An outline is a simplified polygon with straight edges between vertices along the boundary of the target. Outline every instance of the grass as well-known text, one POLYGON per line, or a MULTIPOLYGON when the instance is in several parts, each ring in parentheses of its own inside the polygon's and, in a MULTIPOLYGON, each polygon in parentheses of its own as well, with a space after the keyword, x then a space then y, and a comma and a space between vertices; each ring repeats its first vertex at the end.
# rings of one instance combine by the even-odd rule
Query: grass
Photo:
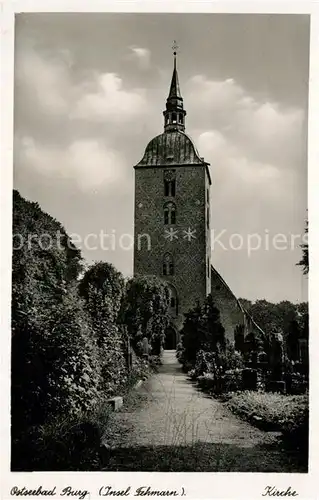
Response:
POLYGON ((277 393, 269 393, 249 391, 235 394, 227 401, 226 405, 232 412, 249 421, 253 424, 265 430, 281 432, 282 443, 286 448, 294 449, 299 451, 306 464, 308 460, 309 421, 309 401, 308 394, 300 395, 284 395, 277 393))
POLYGON ((245 391, 234 395, 228 400, 227 405, 233 412, 246 419, 250 420, 257 416, 256 422, 261 418, 265 426, 272 430, 282 431, 289 422, 293 423, 301 417, 308 410, 308 395, 284 395, 277 393, 273 393, 250 391, 245 391))
POLYGON ((103 471, 170 472, 288 472, 307 472, 306 466, 298 461, 299 456, 290 454, 283 454, 275 447, 263 445, 246 448, 224 443, 208 443, 196 442, 187 446, 165 445, 121 447, 112 449, 102 468, 103 471))

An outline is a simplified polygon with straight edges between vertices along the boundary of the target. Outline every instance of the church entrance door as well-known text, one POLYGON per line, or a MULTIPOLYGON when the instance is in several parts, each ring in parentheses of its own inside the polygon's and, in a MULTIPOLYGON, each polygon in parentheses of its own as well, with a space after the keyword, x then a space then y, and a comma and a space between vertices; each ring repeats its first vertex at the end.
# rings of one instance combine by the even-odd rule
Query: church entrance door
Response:
POLYGON ((166 329, 165 336, 165 340, 164 349, 167 350, 175 350, 176 348, 176 332, 174 328, 170 326, 166 329))

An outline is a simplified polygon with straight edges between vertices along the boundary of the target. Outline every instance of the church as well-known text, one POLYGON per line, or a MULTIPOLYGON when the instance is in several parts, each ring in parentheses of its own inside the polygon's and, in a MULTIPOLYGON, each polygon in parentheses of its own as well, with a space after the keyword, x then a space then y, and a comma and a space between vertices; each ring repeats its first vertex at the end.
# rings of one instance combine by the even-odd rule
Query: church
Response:
POLYGON ((176 52, 174 52, 174 67, 164 115, 164 131, 149 142, 142 158, 134 167, 135 171, 134 242, 134 275, 154 275, 168 283, 170 294, 170 325, 166 333, 165 349, 175 349, 179 341, 185 313, 195 306, 197 302, 202 303, 210 292, 219 310, 226 337, 233 342, 239 342, 251 334, 255 337, 263 337, 263 333, 244 309, 223 279, 211 263, 211 242, 210 199, 212 182, 208 162, 200 156, 193 141, 186 133, 186 112, 180 88, 176 60, 176 52))

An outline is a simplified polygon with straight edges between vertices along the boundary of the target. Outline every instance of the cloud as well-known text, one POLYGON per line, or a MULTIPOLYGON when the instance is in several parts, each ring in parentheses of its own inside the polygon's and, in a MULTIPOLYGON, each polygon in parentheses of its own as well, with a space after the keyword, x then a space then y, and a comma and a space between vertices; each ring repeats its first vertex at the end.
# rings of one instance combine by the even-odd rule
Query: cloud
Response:
POLYGON ((126 154, 122 150, 123 136, 132 129, 131 124, 148 111, 144 89, 125 89, 123 79, 114 73, 75 69, 74 59, 68 51, 41 51, 30 44, 19 46, 16 57, 16 109, 21 118, 15 129, 15 171, 28 170, 30 175, 45 175, 52 178, 71 179, 82 192, 103 185, 115 186, 120 180, 125 183, 126 154))
POLYGON ((208 80, 204 75, 196 75, 187 83, 185 96, 186 108, 195 126, 191 132, 198 146, 199 152, 210 165, 214 188, 211 206, 214 225, 220 229, 227 228, 231 231, 242 233, 267 229, 283 233, 300 232, 305 214, 305 164, 303 154, 305 131, 305 117, 302 109, 285 107, 268 99, 251 95, 233 79, 229 78, 221 81, 208 80))
POLYGON ((135 61, 136 61, 140 68, 144 70, 148 69, 150 67, 150 63, 151 53, 149 49, 140 47, 132 46, 130 48, 129 46, 130 53, 129 58, 130 58, 135 61))
POLYGON ((32 103, 35 107, 45 110, 48 114, 57 115, 68 113, 69 108, 72 101, 72 82, 70 76, 70 67, 72 63, 70 52, 64 51, 60 51, 56 53, 46 53, 41 54, 35 50, 32 46, 28 45, 24 47, 19 47, 16 54, 15 69, 15 76, 17 87, 17 92, 22 91, 26 99, 31 99, 32 103))
POLYGON ((86 73, 78 74, 73 70, 74 62, 69 51, 45 52, 37 51, 33 46, 19 47, 16 62, 16 69, 17 93, 22 93, 24 101, 42 113, 52 117, 63 117, 67 120, 77 119, 81 121, 121 123, 130 122, 144 113, 147 108, 146 93, 145 89, 125 89, 123 80, 119 75, 109 72, 86 71, 86 73))
POLYGON ((216 130, 222 132, 227 140, 240 151, 245 152, 245 156, 254 161, 280 165, 286 168, 295 168, 299 165, 302 154, 305 115, 303 110, 298 108, 289 108, 281 106, 277 103, 251 96, 232 78, 218 81, 208 80, 204 75, 197 75, 190 79, 186 87, 187 91, 186 99, 188 111, 194 118, 199 127, 205 130, 216 130))
POLYGON ((89 191, 104 184, 108 185, 109 189, 114 189, 114 187, 125 180, 125 163, 120 153, 109 148, 100 141, 84 139, 82 140, 76 140, 65 148, 59 147, 46 146, 37 142, 34 138, 26 136, 16 140, 16 161, 19 168, 30 169, 41 175, 72 180, 83 191, 89 191))
POLYGON ((146 104, 145 91, 141 89, 124 90, 123 85, 123 80, 117 75, 113 73, 106 73, 102 74, 95 74, 93 78, 88 82, 82 83, 80 91, 80 96, 75 105, 70 118, 74 118, 92 121, 108 121, 116 123, 128 122, 140 115, 144 112, 146 104))

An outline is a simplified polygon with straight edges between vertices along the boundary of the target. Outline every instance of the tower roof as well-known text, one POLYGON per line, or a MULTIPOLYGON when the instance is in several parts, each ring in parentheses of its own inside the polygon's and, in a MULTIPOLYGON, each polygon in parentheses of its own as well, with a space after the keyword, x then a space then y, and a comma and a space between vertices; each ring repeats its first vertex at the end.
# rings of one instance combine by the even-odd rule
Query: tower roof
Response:
POLYGON ((191 138, 186 134, 177 130, 175 131, 165 132, 157 136, 150 141, 147 146, 143 157, 137 165, 137 167, 173 165, 189 165, 193 164, 200 165, 206 165, 205 161, 201 158, 191 138))
POLYGON ((169 94, 168 99, 171 99, 182 98, 181 95, 179 83, 178 74, 176 66, 176 55, 174 55, 174 67, 172 77, 169 94))
MULTIPOLYGON (((174 131, 178 130, 184 132, 185 130, 185 120, 186 112, 183 106, 183 100, 180 89, 178 74, 176 64, 176 52, 174 49, 174 64, 173 71, 169 93, 168 97, 166 101, 166 108, 163 113, 165 118, 164 127, 164 131, 167 132, 174 131)), ((175 43, 174 48, 177 47, 175 43)))
POLYGON ((159 167, 184 165, 205 166, 210 184, 211 182, 208 164, 199 154, 191 138, 185 132, 185 120, 186 112, 183 106, 183 99, 181 95, 177 69, 176 66, 176 53, 174 49, 174 65, 170 88, 168 97, 166 101, 166 108, 163 112, 164 116, 164 133, 158 135, 149 142, 146 148, 142 159, 136 164, 134 168, 145 168, 157 166, 159 167))

